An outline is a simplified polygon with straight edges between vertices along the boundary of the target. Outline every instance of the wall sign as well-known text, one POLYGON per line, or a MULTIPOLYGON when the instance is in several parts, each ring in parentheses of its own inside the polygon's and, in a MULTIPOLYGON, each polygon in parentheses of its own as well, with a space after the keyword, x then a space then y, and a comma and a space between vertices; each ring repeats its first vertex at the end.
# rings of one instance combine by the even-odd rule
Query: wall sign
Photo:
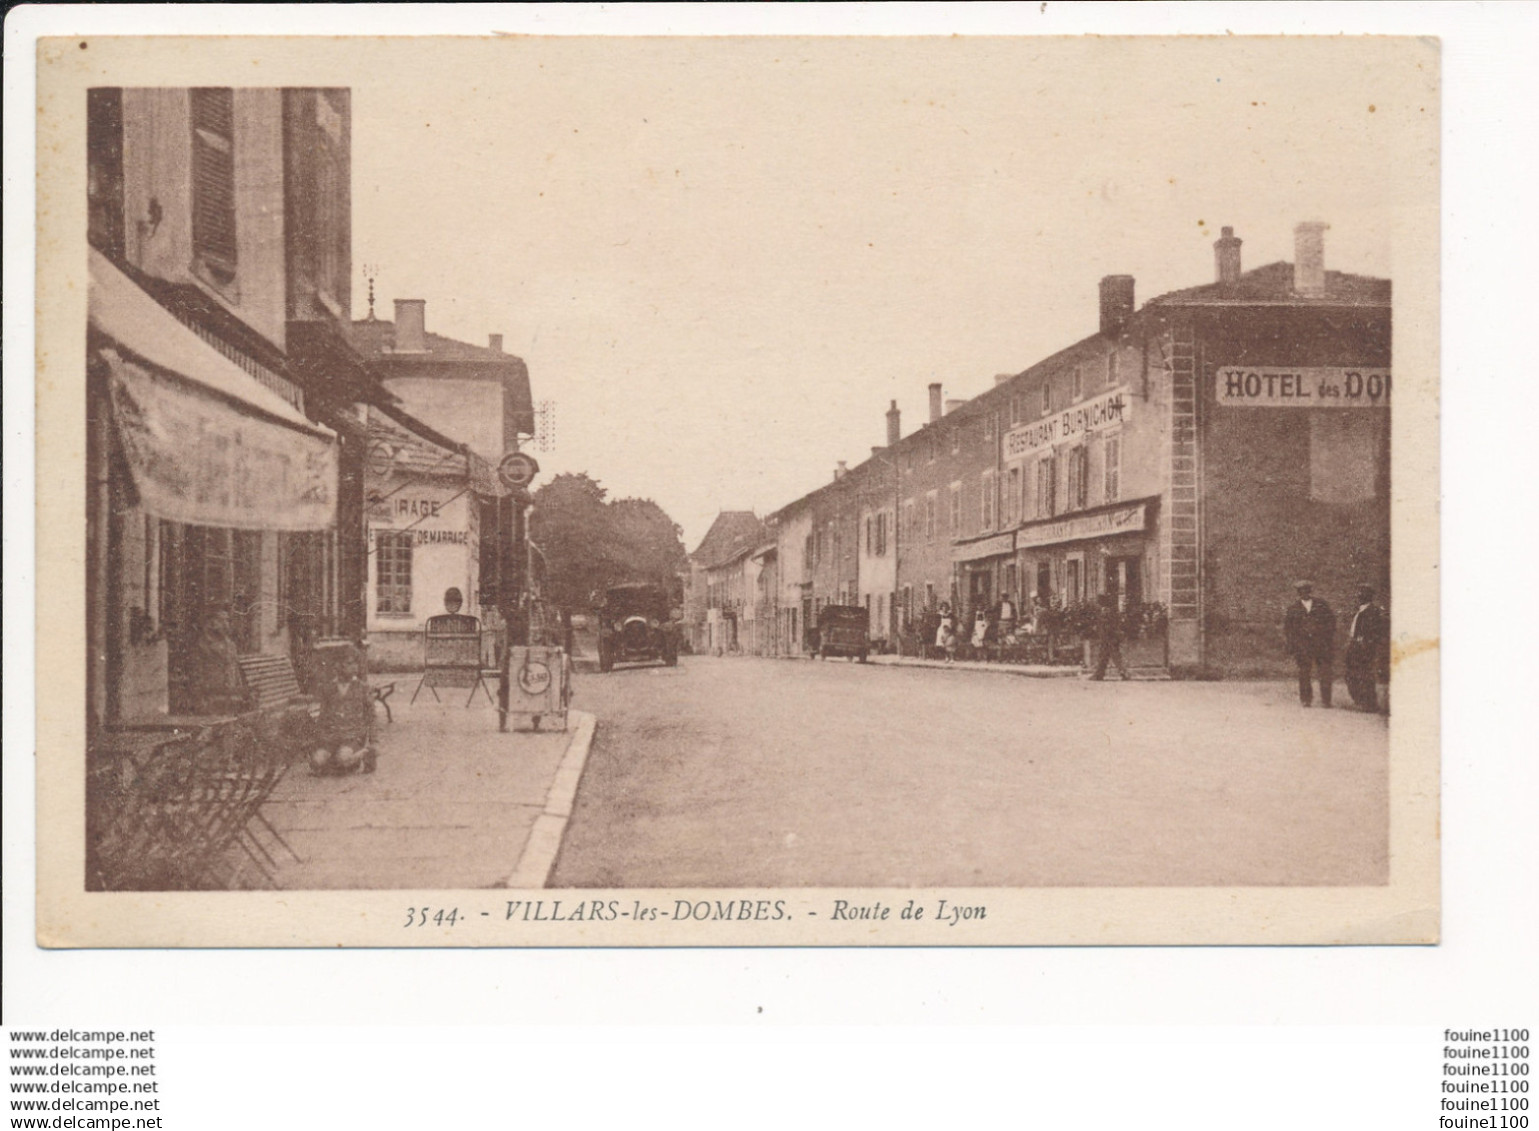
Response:
POLYGON ((964 562, 1011 553, 1015 548, 1015 537, 1013 533, 1003 533, 952 547, 952 560, 958 562, 964 562))
POLYGON ((1017 532, 1017 546, 1024 548, 1118 534, 1144 531, 1146 521, 1146 504, 1140 504, 1099 514, 1067 519, 1030 526, 1017 532))
POLYGON ((1066 441, 1122 424, 1131 417, 1131 399, 1125 386, 1062 410, 1035 422, 1017 427, 1006 434, 1004 440, 1004 460, 1009 461, 1022 459, 1066 441))
POLYGON ((1220 368, 1215 375, 1215 399, 1218 404, 1233 407, 1310 408, 1372 408, 1389 406, 1391 391, 1391 371, 1387 368, 1299 367, 1258 367, 1230 366, 1220 368))

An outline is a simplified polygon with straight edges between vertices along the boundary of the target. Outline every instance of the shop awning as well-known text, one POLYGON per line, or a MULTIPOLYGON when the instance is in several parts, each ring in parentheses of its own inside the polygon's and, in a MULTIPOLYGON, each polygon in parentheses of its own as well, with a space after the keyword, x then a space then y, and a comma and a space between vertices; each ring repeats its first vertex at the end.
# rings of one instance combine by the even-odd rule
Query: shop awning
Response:
POLYGON ((89 317, 108 376, 117 435, 142 507, 166 520, 209 526, 295 531, 325 529, 336 523, 337 447, 333 433, 317 425, 185 327, 98 252, 90 252, 89 317))

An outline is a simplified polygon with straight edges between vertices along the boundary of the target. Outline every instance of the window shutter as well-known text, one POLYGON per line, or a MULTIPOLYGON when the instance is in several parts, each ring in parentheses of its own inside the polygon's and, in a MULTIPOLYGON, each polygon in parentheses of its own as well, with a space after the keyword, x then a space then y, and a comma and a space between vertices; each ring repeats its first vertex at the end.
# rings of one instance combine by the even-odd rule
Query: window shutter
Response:
POLYGON ((218 283, 227 284, 235 279, 237 255, 234 180, 233 91, 229 88, 196 88, 191 91, 192 157, 192 236, 195 255, 218 283))

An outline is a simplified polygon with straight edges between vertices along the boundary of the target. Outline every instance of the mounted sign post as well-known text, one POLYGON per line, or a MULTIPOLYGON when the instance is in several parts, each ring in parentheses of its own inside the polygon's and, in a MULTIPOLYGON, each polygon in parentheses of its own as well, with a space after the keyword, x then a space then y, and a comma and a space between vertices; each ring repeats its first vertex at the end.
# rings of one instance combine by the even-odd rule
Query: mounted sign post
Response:
POLYGON ((511 521, 500 522, 498 608, 504 631, 504 644, 500 658, 498 710, 500 731, 507 731, 510 700, 510 664, 515 648, 524 649, 529 643, 529 623, 524 601, 527 560, 525 513, 530 501, 528 487, 539 470, 538 462, 531 456, 515 449, 504 455, 497 467, 499 481, 508 488, 511 496, 506 502, 511 521))

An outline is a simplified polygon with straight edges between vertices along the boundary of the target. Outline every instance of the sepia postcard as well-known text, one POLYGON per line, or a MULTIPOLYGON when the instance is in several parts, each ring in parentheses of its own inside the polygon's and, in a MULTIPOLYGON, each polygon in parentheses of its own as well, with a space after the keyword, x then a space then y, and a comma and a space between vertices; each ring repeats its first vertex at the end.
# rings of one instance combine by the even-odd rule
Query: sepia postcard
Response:
POLYGON ((1439 43, 1400 37, 506 36, 479 38, 85 37, 39 41, 37 164, 38 943, 45 947, 528 947, 1425 944, 1439 940, 1439 43))

